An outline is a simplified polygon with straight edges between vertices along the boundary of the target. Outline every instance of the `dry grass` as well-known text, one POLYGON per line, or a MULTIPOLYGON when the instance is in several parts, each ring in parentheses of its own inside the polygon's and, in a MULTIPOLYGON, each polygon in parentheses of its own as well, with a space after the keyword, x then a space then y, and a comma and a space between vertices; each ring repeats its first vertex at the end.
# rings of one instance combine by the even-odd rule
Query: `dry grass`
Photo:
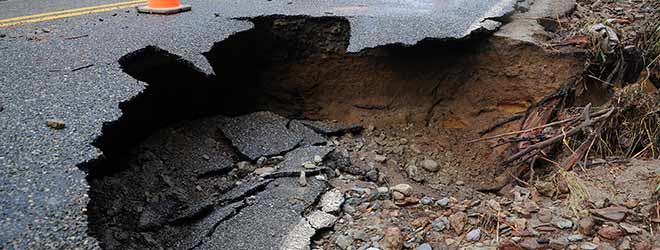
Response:
POLYGON ((572 171, 568 171, 560 170, 554 178, 562 178, 567 185, 570 192, 568 199, 568 207, 572 210, 577 217, 581 214, 578 212, 583 210, 582 207, 585 202, 589 200, 590 196, 588 192, 581 179, 572 171))

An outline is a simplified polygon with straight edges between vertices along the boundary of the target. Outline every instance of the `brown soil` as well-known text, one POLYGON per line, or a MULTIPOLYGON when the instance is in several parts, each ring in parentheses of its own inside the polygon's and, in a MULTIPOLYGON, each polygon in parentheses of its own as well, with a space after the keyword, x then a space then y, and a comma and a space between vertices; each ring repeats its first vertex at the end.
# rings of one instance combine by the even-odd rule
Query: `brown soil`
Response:
MULTIPOLYGON (((465 46, 428 49, 423 46, 411 49, 391 48, 382 48, 360 54, 353 54, 323 58, 310 58, 269 66, 258 76, 264 84, 264 92, 269 94, 262 100, 263 107, 288 116, 296 115, 311 119, 329 119, 378 127, 384 137, 407 138, 416 148, 394 158, 400 167, 410 160, 420 157, 430 157, 442 162, 442 171, 428 178, 428 183, 445 183, 460 180, 471 186, 478 186, 488 182, 501 171, 498 158, 504 147, 493 150, 490 143, 465 144, 469 140, 479 137, 479 133, 499 121, 524 112, 530 105, 555 92, 580 74, 582 62, 578 55, 570 54, 552 53, 531 45, 512 42, 503 38, 491 38, 483 41, 469 43, 465 46), (296 101, 280 105, 276 105, 286 99, 296 101)), ((519 128, 519 122, 513 122, 503 127, 513 129, 519 128)))

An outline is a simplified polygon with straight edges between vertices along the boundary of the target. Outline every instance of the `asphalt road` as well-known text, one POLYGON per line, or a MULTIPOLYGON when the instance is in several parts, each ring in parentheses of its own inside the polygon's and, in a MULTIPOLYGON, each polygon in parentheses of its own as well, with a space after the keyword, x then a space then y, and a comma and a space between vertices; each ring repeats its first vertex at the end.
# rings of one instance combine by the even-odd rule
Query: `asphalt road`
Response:
MULTIPOLYGON (((232 34, 253 27, 249 22, 235 20, 231 18, 275 14, 324 16, 329 15, 347 16, 351 24, 350 51, 394 43, 413 44, 425 38, 463 37, 475 29, 493 22, 481 22, 488 17, 496 17, 512 10, 514 0, 374 0, 358 1, 338 0, 318 1, 268 0, 184 1, 193 6, 193 11, 172 16, 139 15, 131 8, 0 28, 0 105, 5 109, 0 112, 0 216, 0 247, 6 249, 88 249, 97 247, 97 241, 87 235, 85 208, 88 201, 85 174, 76 165, 98 157, 101 152, 89 144, 100 134, 103 122, 114 121, 121 115, 117 104, 138 94, 145 86, 119 70, 117 59, 127 53, 152 44, 184 57, 208 73, 213 73, 201 53, 209 50, 214 42, 220 41, 232 34), (66 129, 54 130, 46 126, 46 119, 63 119, 66 123, 66 129)), ((68 1, 64 0, 44 1, 10 0, 0 2, 0 19, 102 4, 113 3, 105 0, 68 1)))

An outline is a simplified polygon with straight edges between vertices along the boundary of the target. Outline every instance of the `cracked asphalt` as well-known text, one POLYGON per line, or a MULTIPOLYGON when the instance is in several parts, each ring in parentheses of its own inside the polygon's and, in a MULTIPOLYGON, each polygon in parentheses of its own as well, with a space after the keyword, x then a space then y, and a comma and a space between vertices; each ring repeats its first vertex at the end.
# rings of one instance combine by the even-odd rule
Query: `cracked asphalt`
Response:
MULTIPOLYGON (((77 165, 99 157, 101 152, 90 144, 102 131, 102 123, 116 120, 121 114, 117 104, 139 94, 146 86, 120 71, 117 60, 127 53, 151 45, 161 47, 190 61, 207 73, 213 72, 201 53, 209 50, 214 42, 220 41, 235 33, 252 28, 251 23, 232 18, 274 14, 322 16, 335 15, 347 17, 351 25, 350 52, 392 43, 413 44, 425 38, 460 38, 481 27, 492 27, 493 21, 482 22, 486 18, 500 16, 512 10, 515 0, 371 0, 364 1, 334 0, 327 1, 235 0, 218 1, 205 0, 183 1, 193 6, 193 11, 171 16, 138 15, 134 9, 124 9, 8 27, 0 29, 0 119, 0 164, 2 171, 0 178, 0 245, 4 249, 98 249, 98 242, 87 234, 86 206, 88 201, 86 175, 77 165), (54 130, 46 126, 46 119, 62 119, 66 124, 66 129, 54 130)), ((88 6, 112 2, 97 0, 71 1, 29 1, 9 0, 0 2, 0 19, 44 12, 88 6)))

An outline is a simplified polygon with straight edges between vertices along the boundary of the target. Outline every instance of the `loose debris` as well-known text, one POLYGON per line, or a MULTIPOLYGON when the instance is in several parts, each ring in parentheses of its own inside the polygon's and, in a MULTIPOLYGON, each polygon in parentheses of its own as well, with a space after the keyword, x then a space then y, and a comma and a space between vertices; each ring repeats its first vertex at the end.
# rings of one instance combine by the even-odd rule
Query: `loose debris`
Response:
POLYGON ((59 130, 60 129, 64 129, 66 126, 65 122, 63 120, 53 119, 49 119, 46 121, 46 125, 51 128, 59 130))

